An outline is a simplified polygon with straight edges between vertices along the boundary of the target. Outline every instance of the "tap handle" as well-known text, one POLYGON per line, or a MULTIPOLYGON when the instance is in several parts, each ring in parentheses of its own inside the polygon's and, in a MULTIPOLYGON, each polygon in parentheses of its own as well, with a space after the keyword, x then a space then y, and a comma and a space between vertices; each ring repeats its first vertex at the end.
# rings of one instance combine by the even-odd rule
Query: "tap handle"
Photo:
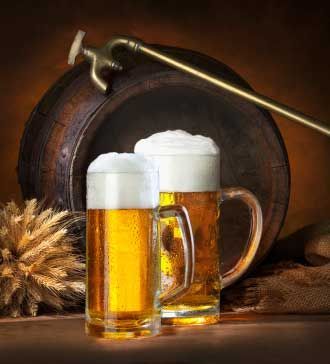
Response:
POLYGON ((81 54, 83 49, 82 42, 82 41, 85 36, 86 32, 82 31, 83 30, 78 30, 78 31, 71 46, 68 58, 68 64, 70 65, 74 65, 76 57, 80 54, 81 54))

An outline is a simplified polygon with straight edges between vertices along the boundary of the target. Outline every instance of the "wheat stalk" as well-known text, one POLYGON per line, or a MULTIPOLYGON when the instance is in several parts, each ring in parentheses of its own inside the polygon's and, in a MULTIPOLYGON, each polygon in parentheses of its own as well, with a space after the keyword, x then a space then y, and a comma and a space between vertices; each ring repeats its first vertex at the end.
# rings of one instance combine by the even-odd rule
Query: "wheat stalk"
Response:
POLYGON ((82 257, 74 247, 79 238, 70 233, 72 226, 83 218, 67 211, 59 211, 50 208, 43 209, 42 204, 33 199, 25 202, 25 206, 21 209, 13 202, 9 202, 0 209, 0 315, 10 315, 16 317, 22 315, 37 315, 40 303, 56 310, 62 310, 67 307, 76 305, 83 298, 85 289, 84 280, 84 263, 82 257))

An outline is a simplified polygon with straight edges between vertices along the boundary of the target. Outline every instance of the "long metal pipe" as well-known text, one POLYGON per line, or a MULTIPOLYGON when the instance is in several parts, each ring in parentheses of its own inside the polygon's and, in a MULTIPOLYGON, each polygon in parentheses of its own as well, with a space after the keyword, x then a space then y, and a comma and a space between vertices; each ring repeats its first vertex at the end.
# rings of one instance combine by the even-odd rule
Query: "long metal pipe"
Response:
POLYGON ((124 36, 112 38, 103 48, 82 47, 82 40, 85 33, 79 30, 72 45, 69 57, 69 63, 73 64, 77 55, 81 52, 91 64, 91 78, 98 89, 105 93, 109 85, 102 79, 101 72, 102 68, 106 67, 121 71, 122 67, 113 57, 113 49, 118 46, 123 46, 132 51, 141 53, 148 56, 153 59, 186 73, 203 80, 222 89, 232 93, 249 101, 263 108, 277 113, 287 118, 303 125, 311 128, 327 136, 330 136, 330 125, 322 122, 310 116, 304 114, 286 105, 255 92, 236 85, 220 77, 211 74, 199 68, 168 55, 144 43, 140 40, 135 39, 124 36))
POLYGON ((316 130, 330 137, 330 124, 329 126, 322 122, 274 100, 250 90, 240 87, 227 81, 222 78, 214 76, 196 67, 166 55, 151 47, 143 45, 138 48, 139 51, 159 61, 191 75, 204 80, 220 88, 230 92, 252 102, 253 103, 266 109, 277 113, 299 123, 316 130))

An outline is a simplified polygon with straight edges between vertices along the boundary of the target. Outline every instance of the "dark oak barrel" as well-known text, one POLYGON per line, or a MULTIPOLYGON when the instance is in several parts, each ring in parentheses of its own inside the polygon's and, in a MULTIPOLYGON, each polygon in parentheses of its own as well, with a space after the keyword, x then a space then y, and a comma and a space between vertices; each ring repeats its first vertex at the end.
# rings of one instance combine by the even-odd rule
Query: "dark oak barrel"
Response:
MULTIPOLYGON (((48 91, 33 111, 27 124, 22 138, 18 166, 19 180, 24 197, 45 198, 48 203, 76 211, 85 209, 85 178, 87 166, 98 154, 112 151, 123 152, 132 152, 136 141, 157 132, 169 129, 183 129, 194 134, 211 136, 221 148, 221 186, 242 186, 255 193, 262 205, 264 224, 263 238, 255 263, 259 262, 266 254, 278 235, 287 211, 290 188, 290 176, 287 155, 281 136, 270 114, 248 102, 196 79, 139 55, 133 55, 119 49, 116 55, 125 66, 125 71, 109 75, 112 87, 108 95, 101 95, 91 83, 89 77, 89 66, 84 62, 69 71, 48 91)), ((240 252, 249 233, 249 217, 247 208, 239 202, 228 202, 223 205, 221 223, 222 271, 229 269, 239 257, 240 252)), ((250 87, 242 78, 222 63, 204 55, 188 50, 159 46, 162 50, 245 87, 250 87)))

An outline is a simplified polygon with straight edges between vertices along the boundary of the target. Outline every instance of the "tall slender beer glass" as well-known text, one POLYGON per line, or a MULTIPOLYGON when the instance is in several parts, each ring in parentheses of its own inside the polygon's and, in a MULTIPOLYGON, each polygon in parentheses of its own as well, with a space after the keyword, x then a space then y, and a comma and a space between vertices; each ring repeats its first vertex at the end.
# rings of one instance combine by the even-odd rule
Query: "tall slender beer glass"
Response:
POLYGON ((188 289, 193 278, 194 262, 194 255, 191 228, 186 210, 178 205, 159 207, 159 184, 158 169, 153 162, 141 156, 125 153, 110 153, 99 156, 89 167, 87 174, 87 288, 86 311, 86 329, 88 334, 105 338, 131 338, 158 334, 160 327, 160 304, 165 304, 178 297, 188 289), (185 258, 184 269, 178 284, 164 297, 160 297, 160 244, 158 230, 159 218, 175 218, 179 223, 184 238, 182 239, 185 258))
MULTIPOLYGON (((185 295, 162 307, 162 318, 164 323, 175 324, 204 324, 218 322, 220 311, 220 289, 233 282, 246 272, 256 253, 260 241, 262 228, 262 215, 260 206, 255 196, 244 188, 220 188, 220 156, 219 149, 212 139, 198 135, 194 136, 181 130, 177 130, 154 134, 148 138, 140 140, 135 146, 135 152, 152 157, 159 164, 160 178, 160 205, 177 204, 185 206, 189 213, 193 231, 195 247, 195 274, 193 283, 185 295), (249 206, 251 214, 251 230, 249 239, 241 258, 234 268, 225 274, 221 281, 220 272, 220 259, 218 246, 219 230, 220 207, 222 202, 229 199, 241 199, 249 206)), ((170 289, 172 285, 176 285, 183 267, 183 256, 180 244, 182 237, 176 221, 169 217, 162 224, 162 285, 164 290, 170 289)))

